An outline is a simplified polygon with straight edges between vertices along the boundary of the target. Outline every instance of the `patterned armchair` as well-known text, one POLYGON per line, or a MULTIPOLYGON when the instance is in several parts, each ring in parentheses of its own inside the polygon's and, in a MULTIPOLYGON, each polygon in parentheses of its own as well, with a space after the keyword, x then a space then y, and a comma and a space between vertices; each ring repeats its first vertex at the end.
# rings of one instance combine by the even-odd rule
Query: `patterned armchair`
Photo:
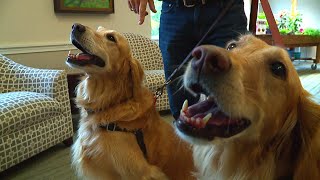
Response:
POLYGON ((0 54, 0 172, 40 152, 45 150, 54 145, 68 139, 73 136, 73 131, 66 75, 63 71, 38 69, 27 67, 14 62, 6 57, 0 54))
MULTIPOLYGON (((135 58, 139 60, 143 67, 146 75, 144 83, 151 91, 155 92, 158 87, 161 86, 165 79, 161 52, 157 44, 157 43, 146 37, 137 34, 129 33, 124 33, 124 35, 128 41, 132 50, 132 53, 135 58)), ((168 93, 164 90, 163 94, 157 101, 156 108, 160 111, 165 110, 169 110, 168 93)))

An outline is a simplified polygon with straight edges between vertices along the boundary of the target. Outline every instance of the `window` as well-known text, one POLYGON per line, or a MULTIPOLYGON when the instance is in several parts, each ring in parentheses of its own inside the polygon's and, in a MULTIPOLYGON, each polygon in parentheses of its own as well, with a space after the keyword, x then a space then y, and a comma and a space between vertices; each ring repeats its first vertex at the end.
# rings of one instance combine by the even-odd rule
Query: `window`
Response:
POLYGON ((157 1, 154 1, 157 12, 158 13, 154 13, 150 11, 151 13, 151 38, 157 40, 159 39, 159 29, 160 19, 161 9, 162 1, 155 0, 157 1))

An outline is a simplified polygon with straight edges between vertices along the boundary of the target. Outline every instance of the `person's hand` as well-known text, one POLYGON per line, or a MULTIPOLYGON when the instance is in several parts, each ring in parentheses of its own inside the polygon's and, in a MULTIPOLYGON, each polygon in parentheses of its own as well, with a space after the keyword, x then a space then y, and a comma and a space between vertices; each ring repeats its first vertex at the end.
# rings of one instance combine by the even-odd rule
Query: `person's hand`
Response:
POLYGON ((131 11, 133 11, 137 14, 139 14, 139 25, 143 24, 144 20, 146 15, 147 17, 148 13, 146 10, 147 4, 148 4, 151 11, 155 13, 157 12, 155 8, 154 1, 155 0, 128 0, 128 5, 131 11))

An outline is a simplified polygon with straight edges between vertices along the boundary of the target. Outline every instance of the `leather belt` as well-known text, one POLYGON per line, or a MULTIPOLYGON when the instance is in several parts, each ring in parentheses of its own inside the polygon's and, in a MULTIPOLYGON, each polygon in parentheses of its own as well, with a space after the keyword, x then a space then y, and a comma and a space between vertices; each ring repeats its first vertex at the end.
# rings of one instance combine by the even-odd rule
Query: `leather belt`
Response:
POLYGON ((161 1, 170 2, 175 2, 180 5, 182 5, 186 7, 193 7, 197 5, 202 5, 206 4, 207 0, 163 0, 161 1))
POLYGON ((202 5, 206 4, 206 0, 181 0, 183 1, 183 5, 186 7, 194 7, 195 5, 202 4, 202 5))

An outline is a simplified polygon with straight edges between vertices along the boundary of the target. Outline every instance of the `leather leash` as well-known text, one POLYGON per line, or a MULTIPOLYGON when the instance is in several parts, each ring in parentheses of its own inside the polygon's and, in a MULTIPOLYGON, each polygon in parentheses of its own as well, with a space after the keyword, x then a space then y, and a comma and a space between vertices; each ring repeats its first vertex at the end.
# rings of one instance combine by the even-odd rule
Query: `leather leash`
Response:
MULTIPOLYGON (((189 61, 191 56, 192 56, 192 50, 183 61, 173 72, 163 84, 163 85, 158 88, 157 89, 155 93, 155 101, 163 94, 164 88, 172 82, 172 80, 178 71, 189 61)), ((212 24, 209 28, 207 32, 205 34, 196 45, 194 48, 198 47, 207 37, 209 34, 209 33, 213 31, 216 25, 228 11, 232 6, 234 4, 234 0, 229 0, 227 4, 220 14, 212 24)))

